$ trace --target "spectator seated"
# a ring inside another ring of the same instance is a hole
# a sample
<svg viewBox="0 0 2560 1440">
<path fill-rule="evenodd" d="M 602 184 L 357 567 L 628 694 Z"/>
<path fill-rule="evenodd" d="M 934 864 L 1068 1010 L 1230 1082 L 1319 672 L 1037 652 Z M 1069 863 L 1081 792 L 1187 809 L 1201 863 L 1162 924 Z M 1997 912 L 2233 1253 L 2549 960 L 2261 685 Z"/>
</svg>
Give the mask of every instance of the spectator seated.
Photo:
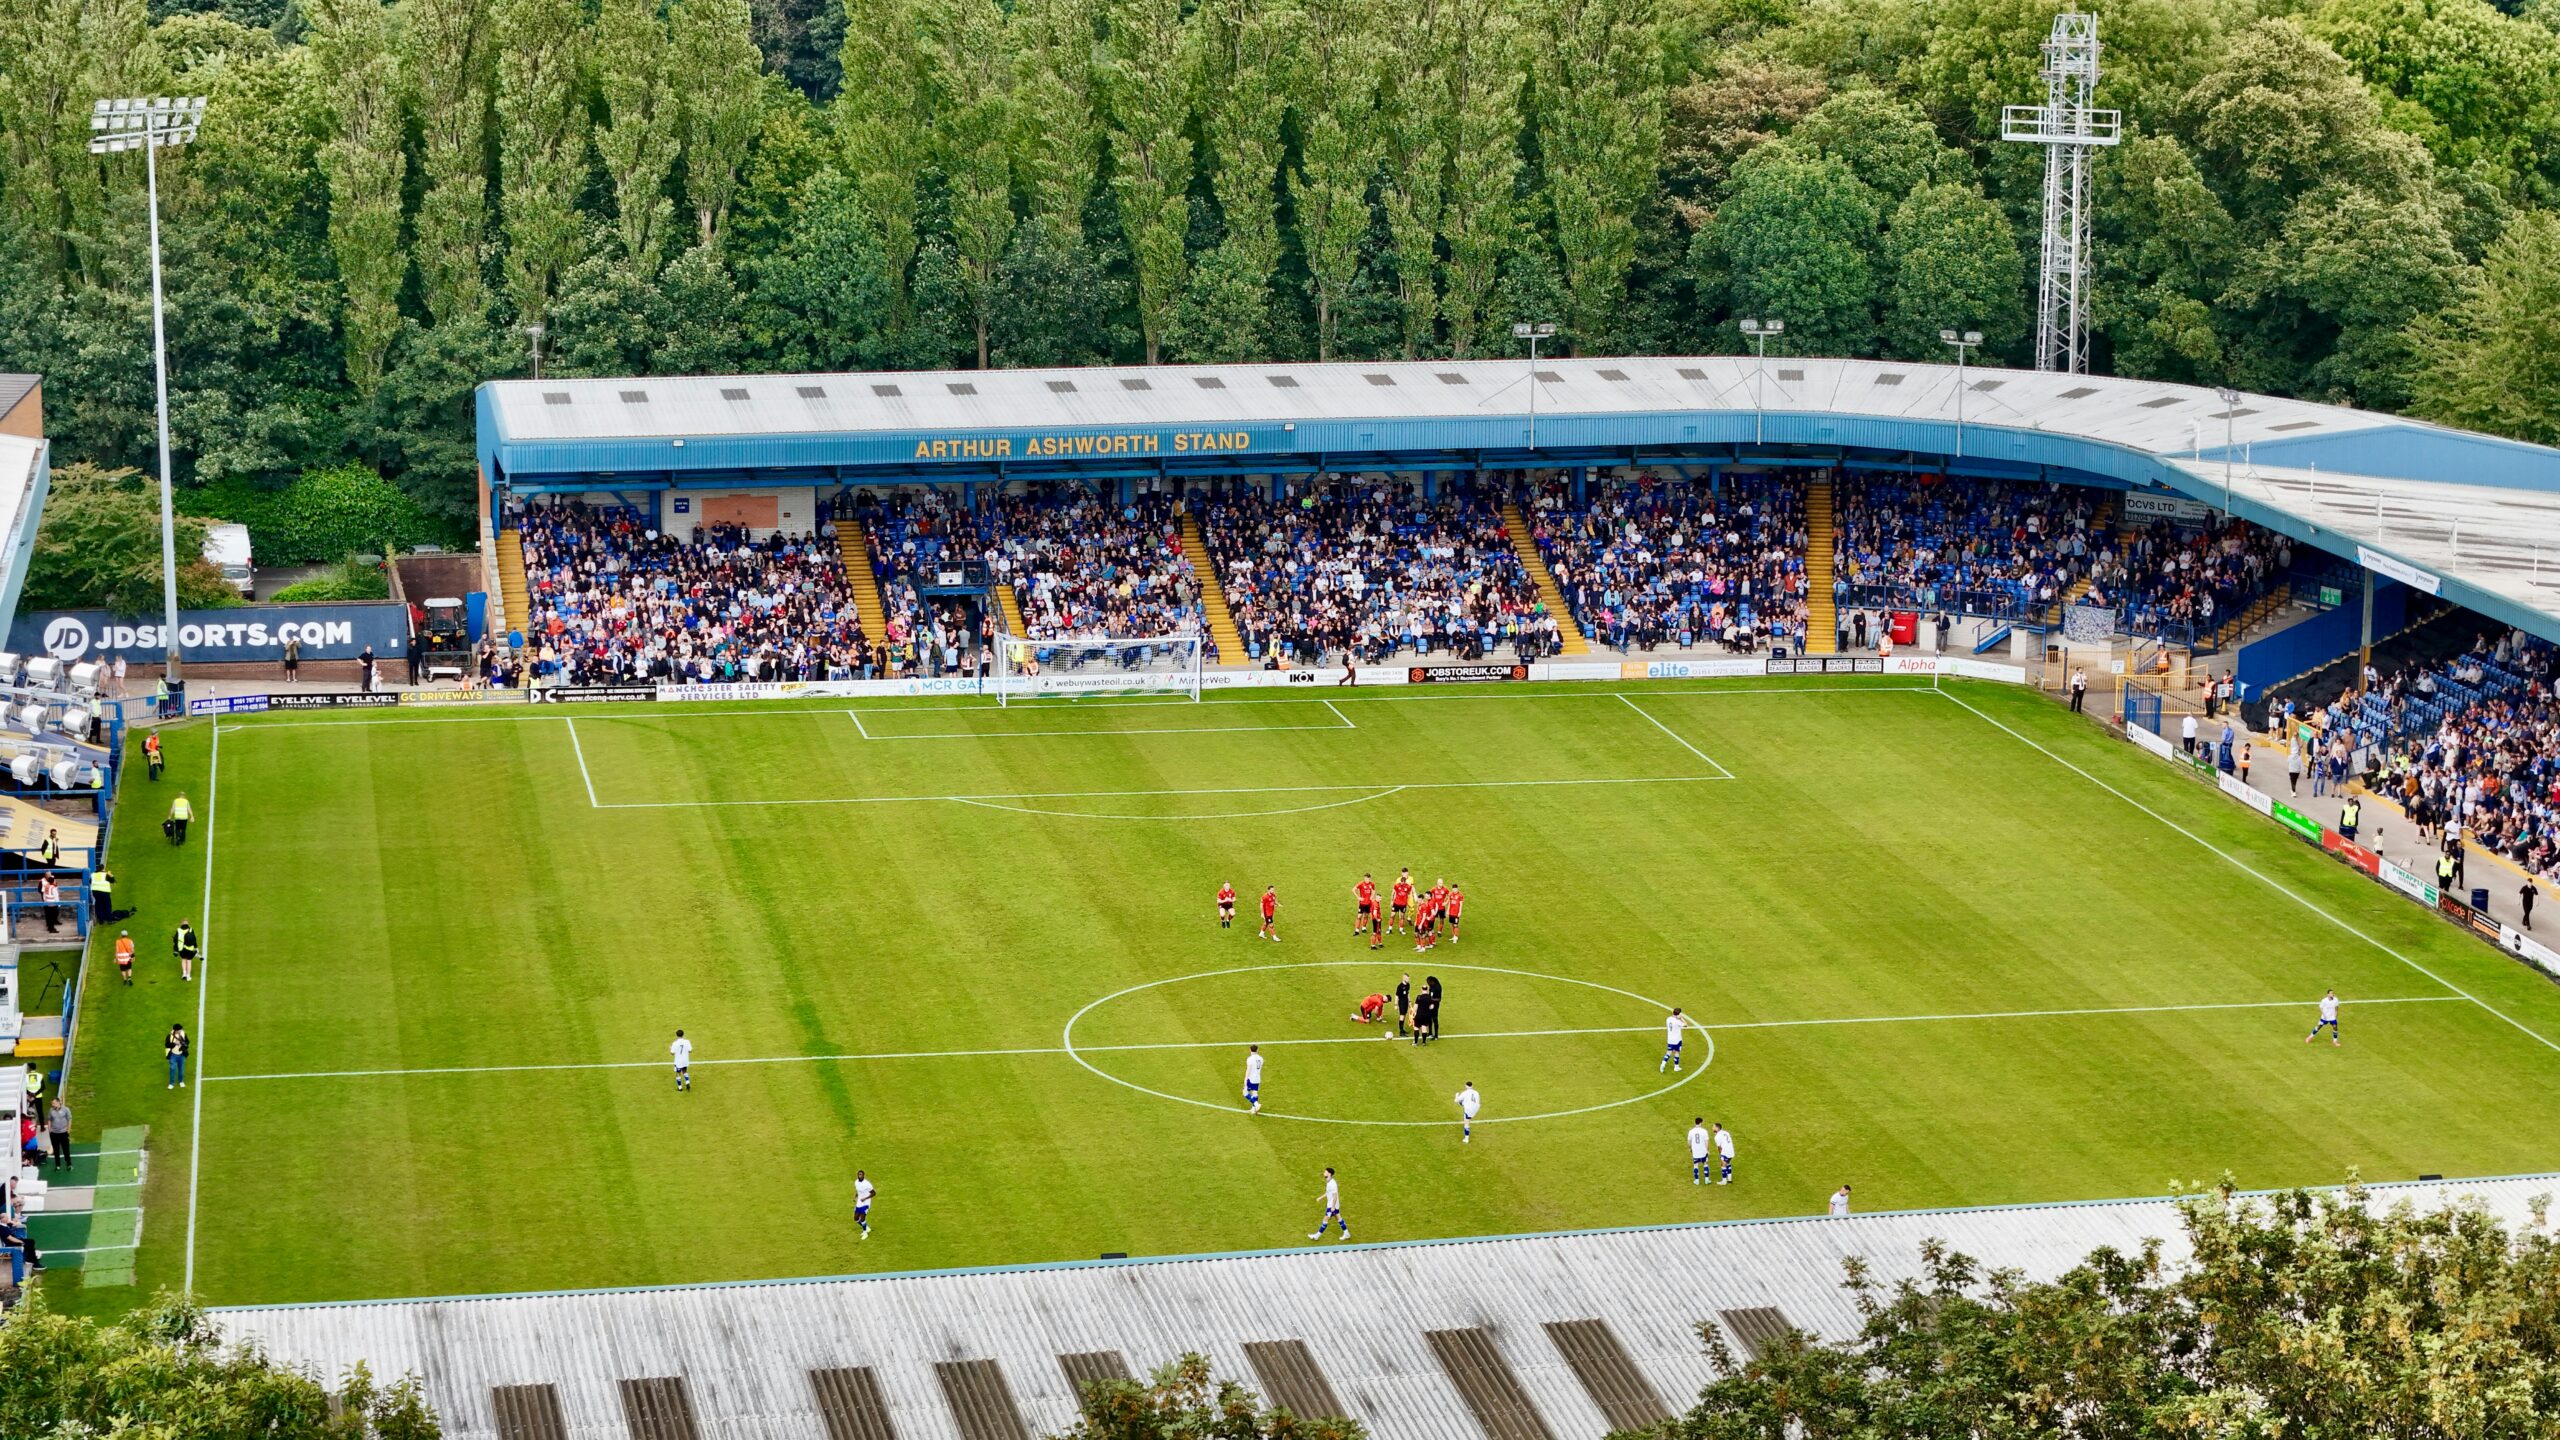
<svg viewBox="0 0 2560 1440">
<path fill-rule="evenodd" d="M 1666 481 L 1648 472 L 1593 487 L 1586 508 L 1572 508 L 1569 488 L 1560 480 L 1543 486 L 1534 501 L 1531 532 L 1571 610 L 1592 643 L 1626 650 L 1715 646 L 1753 652 L 1764 644 L 1801 643 L 1806 613 L 1804 486 L 1796 475 L 1734 474 L 1715 487 L 1684 479 Z"/>
<path fill-rule="evenodd" d="M 2162 520 L 2128 541 L 2106 546 L 2093 563 L 2090 602 L 2117 605 L 2122 628 L 2128 632 L 2192 644 L 2244 609 L 2292 566 L 2290 540 L 2242 521 L 2233 520 L 2209 529 L 2179 529 Z"/>
<path fill-rule="evenodd" d="M 1894 475 L 1846 471 L 1835 480 L 1834 585 L 1843 605 L 1910 608 L 2002 619 L 2027 619 L 2056 603 L 2086 566 L 2094 544 L 2088 530 L 2098 509 L 2098 493 L 2084 488 L 1938 475 Z"/>
<path fill-rule="evenodd" d="M 982 517 L 990 539 L 985 555 L 996 578 L 1013 585 L 1028 639 L 1127 638 L 1200 633 L 1205 629 L 1199 581 L 1182 547 L 1173 495 L 1155 491 L 1118 504 L 1079 487 L 1041 487 L 1030 493 L 1004 496 Z M 1129 651 L 1128 663 L 1138 663 L 1143 652 Z"/>
</svg>

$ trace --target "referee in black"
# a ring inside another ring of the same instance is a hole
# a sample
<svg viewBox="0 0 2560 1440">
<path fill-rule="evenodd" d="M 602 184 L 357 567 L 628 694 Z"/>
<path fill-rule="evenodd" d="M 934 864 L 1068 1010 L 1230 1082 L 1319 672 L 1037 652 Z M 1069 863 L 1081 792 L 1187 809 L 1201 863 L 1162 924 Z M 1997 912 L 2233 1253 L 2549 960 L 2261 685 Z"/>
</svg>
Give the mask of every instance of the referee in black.
<svg viewBox="0 0 2560 1440">
<path fill-rule="evenodd" d="M 1430 1038 L 1434 1040 L 1440 1038 L 1442 1018 L 1443 994 L 1442 985 L 1436 975 L 1426 976 L 1425 987 L 1428 998 L 1427 1006 L 1430 1017 Z"/>
<path fill-rule="evenodd" d="M 1409 972 L 1401 974 L 1395 990 L 1395 1001 L 1397 1017 L 1397 1036 L 1405 1035 L 1408 1021 L 1414 1019 L 1412 1010 L 1413 988 Z"/>
</svg>

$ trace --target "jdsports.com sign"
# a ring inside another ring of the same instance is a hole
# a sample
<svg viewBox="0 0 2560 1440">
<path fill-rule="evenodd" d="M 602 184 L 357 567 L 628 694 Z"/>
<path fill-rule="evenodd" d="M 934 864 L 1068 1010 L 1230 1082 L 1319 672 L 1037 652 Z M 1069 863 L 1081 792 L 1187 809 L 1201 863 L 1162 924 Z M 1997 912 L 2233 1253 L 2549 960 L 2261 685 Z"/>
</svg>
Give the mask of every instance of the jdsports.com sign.
<svg viewBox="0 0 2560 1440">
<path fill-rule="evenodd" d="M 404 655 L 409 633 L 407 607 L 389 602 L 374 604 L 259 606 L 179 612 L 178 644 L 190 659 L 208 663 L 280 661 L 286 641 L 299 639 L 303 660 L 353 659 L 368 645 L 386 661 Z M 10 629 L 8 649 L 21 654 L 54 656 L 69 661 L 93 657 L 99 653 L 122 654 L 130 661 L 157 660 L 166 649 L 165 625 L 156 618 L 124 618 L 102 611 L 37 612 L 19 616 Z"/>
</svg>

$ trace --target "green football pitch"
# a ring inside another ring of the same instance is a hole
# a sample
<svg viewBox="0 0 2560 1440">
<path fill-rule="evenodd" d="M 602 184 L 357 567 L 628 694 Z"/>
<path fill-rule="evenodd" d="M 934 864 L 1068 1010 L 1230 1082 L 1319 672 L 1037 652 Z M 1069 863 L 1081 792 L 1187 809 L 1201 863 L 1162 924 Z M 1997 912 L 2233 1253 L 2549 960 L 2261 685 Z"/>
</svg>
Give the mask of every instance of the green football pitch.
<svg viewBox="0 0 2560 1440">
<path fill-rule="evenodd" d="M 2153 1194 L 2230 1173 L 2247 1186 L 2560 1168 L 2560 988 L 2042 698 L 1993 685 L 1805 681 L 1226 692 L 1200 702 L 860 702 L 279 715 L 173 729 L 169 777 L 130 787 L 114 856 L 147 964 L 134 989 L 92 982 L 78 1051 L 83 1124 L 151 1127 L 139 1280 L 239 1303 L 666 1283 L 1305 1245 L 1332 1164 L 1357 1242 L 1815 1213 L 1843 1181 L 1867 1210 Z M 1425 955 L 1352 936 L 1352 883 L 1404 868 L 1464 886 L 1464 938 Z M 1351 1020 L 1355 1000 L 1405 972 L 1442 978 L 1445 1038 L 1419 1051 Z M 1701 1115 L 1737 1135 L 1736 1183 L 1692 1186 L 1684 1132 Z M 174 1019 L 197 1031 L 199 1083 L 165 1089 L 158 1039 Z M 183 916 L 208 932 L 200 994 L 157 958 Z M 1680 1073 L 1659 1069 L 1670 1005 L 1704 1022 Z M 2302 1043 L 2325 987 L 2346 999 L 2344 1048 Z M 150 823 L 180 785 L 203 815 L 184 849 Z M 859 1239 L 849 1204 L 857 1167 L 880 1187 L 873 1239 Z M 1268 1055 L 1263 1116 L 1240 1106 L 1245 1045 Z M 1255 938 L 1249 912 L 1266 883 L 1282 898 L 1280 943 Z M 678 1026 L 696 1042 L 692 1090 L 674 1089 L 666 1049 Z M 1462 1145 L 1452 1094 L 1472 1081 L 1486 1109 Z M 1245 897 L 1234 930 L 1213 919 L 1222 880 Z"/>
</svg>

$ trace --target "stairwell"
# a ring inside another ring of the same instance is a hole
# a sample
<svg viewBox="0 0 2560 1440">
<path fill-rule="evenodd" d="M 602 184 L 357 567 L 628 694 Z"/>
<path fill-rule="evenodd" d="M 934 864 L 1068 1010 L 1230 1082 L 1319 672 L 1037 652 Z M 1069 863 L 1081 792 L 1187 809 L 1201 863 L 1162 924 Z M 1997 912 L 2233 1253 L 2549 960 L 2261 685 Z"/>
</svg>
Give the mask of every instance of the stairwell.
<svg viewBox="0 0 2560 1440">
<path fill-rule="evenodd" d="M 1210 636 L 1217 648 L 1218 662 L 1223 668 L 1249 665 L 1244 645 L 1227 603 L 1216 568 L 1207 549 L 1200 522 L 1196 514 L 1186 511 L 1180 518 L 1180 538 L 1183 551 L 1193 570 L 1200 587 L 1203 609 Z"/>
<path fill-rule="evenodd" d="M 502 612 L 507 632 L 525 634 L 529 623 L 529 589 L 526 577 L 520 532 L 510 526 L 499 531 L 496 537 L 496 550 Z"/>
<path fill-rule="evenodd" d="M 1548 610 L 1557 620 L 1561 654 L 1565 656 L 1589 655 L 1591 648 L 1536 544 L 1525 516 L 1516 503 L 1505 500 L 1502 510 L 1503 522 L 1517 556 Z"/>
<path fill-rule="evenodd" d="M 1026 629 L 1016 592 L 1009 582 L 997 582 L 992 588 L 1004 634 L 1019 637 L 1026 635 Z"/>
<path fill-rule="evenodd" d="M 838 539 L 848 582 L 864 632 L 873 645 L 885 643 L 886 615 L 861 522 L 850 517 L 837 520 Z"/>
<path fill-rule="evenodd" d="M 1807 619 L 1804 654 L 1827 654 L 1836 653 L 1837 613 L 1833 591 L 1834 508 L 1832 484 L 1827 478 L 1808 482 L 1806 501 L 1807 534 L 1805 564 L 1807 583 Z"/>
</svg>

